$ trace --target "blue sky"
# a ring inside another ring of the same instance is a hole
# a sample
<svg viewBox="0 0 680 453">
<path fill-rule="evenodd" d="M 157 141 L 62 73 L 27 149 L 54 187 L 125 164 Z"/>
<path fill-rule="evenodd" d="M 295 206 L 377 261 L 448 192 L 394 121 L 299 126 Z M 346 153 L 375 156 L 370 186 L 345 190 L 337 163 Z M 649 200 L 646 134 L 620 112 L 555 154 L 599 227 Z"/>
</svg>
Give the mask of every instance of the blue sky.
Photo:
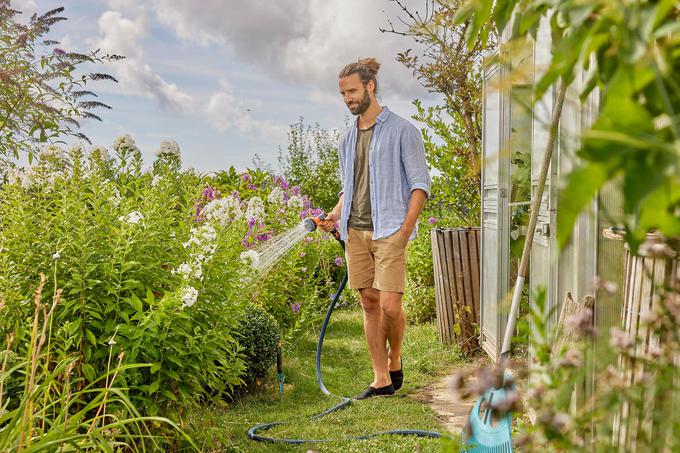
<svg viewBox="0 0 680 453">
<path fill-rule="evenodd" d="M 149 164 L 161 140 L 173 139 L 180 145 L 184 164 L 202 171 L 222 169 L 231 165 L 242 168 L 250 165 L 255 154 L 276 167 L 279 148 L 286 147 L 288 126 L 302 116 L 307 124 L 318 123 L 325 129 L 342 129 L 349 114 L 338 93 L 336 76 L 343 65 L 362 57 L 375 56 L 383 65 L 379 74 L 381 104 L 406 117 L 415 112 L 410 102 L 416 97 L 430 104 L 438 100 L 423 89 L 408 70 L 395 61 L 397 53 L 416 46 L 411 39 L 391 34 L 380 34 L 379 27 L 388 27 L 388 20 L 398 23 L 399 7 L 390 0 L 73 0 L 66 2 L 47 0 L 12 0 L 12 6 L 29 14 L 63 6 L 69 20 L 54 26 L 50 38 L 61 41 L 60 47 L 67 51 L 86 51 L 100 48 L 105 52 L 126 55 L 126 60 L 101 68 L 120 79 L 120 84 L 100 84 L 92 86 L 102 100 L 114 109 L 97 112 L 105 121 L 84 123 L 83 130 L 96 145 L 109 146 L 119 134 L 132 134 Z M 406 6 L 423 11 L 428 0 L 406 0 Z"/>
</svg>

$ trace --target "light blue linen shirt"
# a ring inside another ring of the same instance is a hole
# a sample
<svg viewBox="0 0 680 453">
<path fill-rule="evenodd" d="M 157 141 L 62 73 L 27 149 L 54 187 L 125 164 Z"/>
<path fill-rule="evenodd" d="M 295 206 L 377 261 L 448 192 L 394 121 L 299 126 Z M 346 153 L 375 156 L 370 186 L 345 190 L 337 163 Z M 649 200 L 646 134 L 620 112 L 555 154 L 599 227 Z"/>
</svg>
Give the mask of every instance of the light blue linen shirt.
<svg viewBox="0 0 680 453">
<path fill-rule="evenodd" d="M 427 165 L 421 132 L 407 120 L 390 111 L 384 106 L 378 117 L 369 147 L 369 172 L 372 219 L 374 229 L 373 240 L 389 237 L 399 230 L 406 216 L 412 190 L 422 189 L 429 198 L 431 181 Z M 352 125 L 341 138 L 338 146 L 342 189 L 340 194 L 344 193 L 344 200 L 339 223 L 341 238 L 346 240 L 351 205 L 354 187 L 354 170 L 357 136 L 357 124 L 355 120 Z M 414 239 L 417 233 L 417 224 L 409 238 Z"/>
</svg>

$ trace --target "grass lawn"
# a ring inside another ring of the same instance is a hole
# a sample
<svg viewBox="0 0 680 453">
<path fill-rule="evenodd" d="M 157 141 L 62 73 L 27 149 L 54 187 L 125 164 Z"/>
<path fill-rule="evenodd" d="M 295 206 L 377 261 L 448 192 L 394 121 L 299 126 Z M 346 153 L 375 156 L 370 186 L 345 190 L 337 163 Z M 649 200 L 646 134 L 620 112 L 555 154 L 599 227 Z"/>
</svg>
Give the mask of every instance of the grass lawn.
<svg viewBox="0 0 680 453">
<path fill-rule="evenodd" d="M 457 349 L 441 345 L 437 340 L 436 325 L 409 326 L 403 346 L 404 386 L 394 397 L 379 397 L 355 402 L 348 408 L 311 422 L 308 418 L 340 402 L 340 396 L 354 396 L 363 391 L 373 378 L 363 332 L 362 313 L 358 307 L 336 311 L 327 330 L 322 358 L 322 369 L 325 386 L 337 397 L 325 397 L 316 384 L 314 360 L 318 333 L 312 331 L 284 349 L 284 368 L 286 388 L 281 398 L 274 377 L 261 394 L 248 396 L 224 407 L 207 407 L 194 410 L 185 418 L 187 431 L 204 451 L 320 451 L 366 452 L 440 451 L 440 440 L 399 436 L 383 436 L 369 440 L 345 440 L 349 436 L 358 436 L 392 429 L 415 429 L 445 432 L 432 410 L 408 396 L 447 373 L 461 360 Z M 247 438 L 246 431 L 253 425 L 275 421 L 287 422 L 286 424 L 260 433 L 269 437 L 328 439 L 332 441 L 299 446 L 254 442 Z"/>
</svg>

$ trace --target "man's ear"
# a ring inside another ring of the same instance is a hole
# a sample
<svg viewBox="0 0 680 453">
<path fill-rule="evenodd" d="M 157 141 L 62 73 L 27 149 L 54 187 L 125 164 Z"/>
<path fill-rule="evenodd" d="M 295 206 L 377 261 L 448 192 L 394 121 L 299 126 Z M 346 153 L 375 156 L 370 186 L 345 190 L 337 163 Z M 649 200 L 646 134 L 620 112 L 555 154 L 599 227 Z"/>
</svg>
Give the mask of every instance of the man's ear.
<svg viewBox="0 0 680 453">
<path fill-rule="evenodd" d="M 366 83 L 366 88 L 371 94 L 375 94 L 375 82 L 372 80 L 368 80 L 367 85 Z"/>
</svg>

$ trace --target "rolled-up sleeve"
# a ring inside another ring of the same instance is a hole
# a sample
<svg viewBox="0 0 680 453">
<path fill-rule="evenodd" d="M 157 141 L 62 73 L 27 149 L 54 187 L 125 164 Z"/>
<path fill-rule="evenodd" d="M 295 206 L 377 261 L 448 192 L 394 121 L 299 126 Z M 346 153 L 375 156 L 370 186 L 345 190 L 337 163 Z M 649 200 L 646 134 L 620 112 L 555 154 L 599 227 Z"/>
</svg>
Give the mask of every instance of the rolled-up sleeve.
<svg viewBox="0 0 680 453">
<path fill-rule="evenodd" d="M 402 163 L 406 176 L 408 185 L 411 192 L 416 189 L 420 189 L 424 191 L 429 199 L 430 194 L 431 180 L 427 164 L 423 140 L 420 132 L 415 126 L 411 125 L 403 130 L 401 137 L 401 157 Z"/>
</svg>

